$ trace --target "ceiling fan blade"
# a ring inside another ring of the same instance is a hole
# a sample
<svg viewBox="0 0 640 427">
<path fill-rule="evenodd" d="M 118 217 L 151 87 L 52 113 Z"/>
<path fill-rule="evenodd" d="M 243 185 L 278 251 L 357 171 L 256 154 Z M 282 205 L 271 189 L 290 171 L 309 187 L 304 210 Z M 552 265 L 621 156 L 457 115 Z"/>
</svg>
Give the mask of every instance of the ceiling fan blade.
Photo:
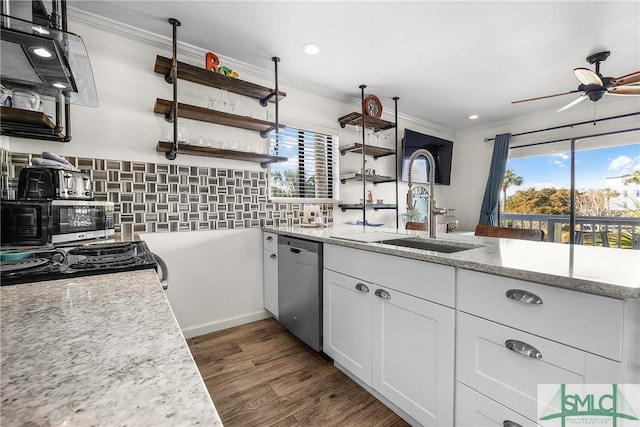
<svg viewBox="0 0 640 427">
<path fill-rule="evenodd" d="M 511 102 L 512 104 L 525 102 L 543 99 L 560 96 L 575 93 L 582 92 L 579 90 L 574 90 L 572 91 L 544 96 L 526 99 L 522 100 L 514 101 Z"/>
<path fill-rule="evenodd" d="M 612 87 L 608 89 L 608 94 L 615 95 L 640 95 L 640 85 L 624 85 L 626 86 L 622 86 Z"/>
<path fill-rule="evenodd" d="M 589 69 L 585 68 L 575 68 L 573 71 L 575 76 L 582 84 L 587 85 L 595 85 L 602 86 L 603 84 L 602 80 L 596 73 Z"/>
<path fill-rule="evenodd" d="M 586 94 L 584 94 L 582 95 L 568 104 L 556 111 L 556 113 L 563 111 L 577 104 L 587 98 Z"/>
<path fill-rule="evenodd" d="M 639 71 L 623 76 L 617 78 L 611 79 L 610 83 L 614 86 L 618 86 L 627 85 L 640 82 L 640 71 Z"/>
</svg>

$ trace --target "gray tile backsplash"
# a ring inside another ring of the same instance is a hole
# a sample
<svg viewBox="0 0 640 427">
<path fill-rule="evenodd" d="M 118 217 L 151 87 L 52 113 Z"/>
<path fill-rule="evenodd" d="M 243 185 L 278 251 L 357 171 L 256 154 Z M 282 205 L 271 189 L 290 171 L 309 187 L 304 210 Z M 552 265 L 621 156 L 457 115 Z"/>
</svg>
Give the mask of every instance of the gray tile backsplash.
<svg viewBox="0 0 640 427">
<path fill-rule="evenodd" d="M 272 203 L 268 197 L 268 172 L 233 169 L 201 167 L 173 164 L 160 164 L 119 160 L 96 159 L 79 157 L 66 157 L 67 160 L 82 170 L 90 173 L 94 186 L 95 200 L 112 201 L 115 205 L 116 232 L 167 232 L 230 229 L 299 224 L 302 220 L 303 203 Z M 40 154 L 18 153 L 0 149 L 1 170 L 2 176 L 0 183 L 3 198 L 15 191 L 16 181 L 22 167 L 30 166 L 31 158 Z M 333 218 L 333 204 L 320 204 L 322 212 L 331 223 Z"/>
</svg>

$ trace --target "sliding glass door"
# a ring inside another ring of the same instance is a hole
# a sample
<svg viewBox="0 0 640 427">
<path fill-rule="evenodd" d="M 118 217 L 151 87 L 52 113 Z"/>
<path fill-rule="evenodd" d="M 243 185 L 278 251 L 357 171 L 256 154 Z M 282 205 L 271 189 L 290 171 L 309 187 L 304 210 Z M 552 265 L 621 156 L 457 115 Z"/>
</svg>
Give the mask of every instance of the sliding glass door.
<svg viewBox="0 0 640 427">
<path fill-rule="evenodd" d="M 538 228 L 544 230 L 547 241 L 582 244 L 597 246 L 640 249 L 639 237 L 640 233 L 640 133 L 635 131 L 608 133 L 549 143 L 511 148 L 508 162 L 501 204 L 501 225 L 522 228 Z"/>
</svg>

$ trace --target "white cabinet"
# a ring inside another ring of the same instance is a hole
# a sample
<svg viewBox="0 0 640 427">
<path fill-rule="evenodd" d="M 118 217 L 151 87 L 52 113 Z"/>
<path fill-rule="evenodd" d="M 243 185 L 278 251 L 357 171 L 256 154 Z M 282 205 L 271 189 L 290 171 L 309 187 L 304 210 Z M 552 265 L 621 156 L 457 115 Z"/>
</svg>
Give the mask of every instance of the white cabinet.
<svg viewBox="0 0 640 427">
<path fill-rule="evenodd" d="M 537 426 L 537 424 L 478 392 L 458 382 L 456 388 L 456 425 L 462 427 L 531 427 Z"/>
<path fill-rule="evenodd" d="M 264 308 L 274 315 L 277 319 L 278 315 L 278 256 L 277 252 L 278 244 L 278 238 L 277 234 L 264 232 L 263 235 L 263 277 L 264 299 Z"/>
<path fill-rule="evenodd" d="M 449 426 L 453 424 L 454 351 L 454 313 L 452 309 L 387 288 L 375 285 L 373 311 L 373 388 L 425 426 Z"/>
<path fill-rule="evenodd" d="M 323 307 L 323 351 L 341 365 L 366 384 L 371 386 L 372 333 L 371 329 L 372 315 L 372 284 L 329 270 L 325 269 L 323 277 Z"/>
<path fill-rule="evenodd" d="M 456 355 L 456 369 L 457 389 L 466 391 L 465 386 L 472 389 L 474 402 L 483 400 L 477 396 L 482 395 L 491 400 L 476 405 L 495 403 L 494 410 L 503 407 L 530 420 L 536 420 L 538 407 L 537 396 L 538 384 L 606 384 L 626 382 L 637 377 L 637 350 L 624 345 L 624 330 L 628 334 L 637 334 L 636 319 L 626 326 L 624 318 L 638 319 L 637 304 L 627 304 L 623 301 L 540 284 L 461 269 L 458 273 L 458 301 Z M 459 405 L 470 405 L 457 395 L 456 414 L 465 413 Z M 461 415 L 455 424 L 464 425 L 465 416 Z M 625 362 L 633 353 L 631 364 Z"/>
<path fill-rule="evenodd" d="M 454 284 L 454 268 L 325 244 L 324 249 L 324 351 L 337 362 L 423 426 L 453 426 L 454 348 L 454 309 L 425 299 L 424 295 L 433 295 L 435 299 L 453 304 Z"/>
<path fill-rule="evenodd" d="M 463 313 L 458 313 L 457 372 L 458 381 L 497 401 L 516 412 L 531 419 L 537 419 L 537 384 L 604 384 L 621 382 L 621 366 L 618 362 L 493 322 Z"/>
</svg>

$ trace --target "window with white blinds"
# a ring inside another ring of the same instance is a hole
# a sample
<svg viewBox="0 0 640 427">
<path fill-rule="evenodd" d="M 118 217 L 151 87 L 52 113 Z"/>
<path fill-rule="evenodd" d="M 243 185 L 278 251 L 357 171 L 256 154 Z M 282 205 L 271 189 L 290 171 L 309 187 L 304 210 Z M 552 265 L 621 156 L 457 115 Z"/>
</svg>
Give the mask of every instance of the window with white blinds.
<svg viewBox="0 0 640 427">
<path fill-rule="evenodd" d="M 286 128 L 279 131 L 279 137 L 273 131 L 270 136 L 270 150 L 271 154 L 288 158 L 286 162 L 271 163 L 270 188 L 270 198 L 303 199 L 316 199 L 316 201 L 328 201 L 334 197 L 334 184 L 333 137 L 322 133 L 293 128 Z"/>
</svg>

